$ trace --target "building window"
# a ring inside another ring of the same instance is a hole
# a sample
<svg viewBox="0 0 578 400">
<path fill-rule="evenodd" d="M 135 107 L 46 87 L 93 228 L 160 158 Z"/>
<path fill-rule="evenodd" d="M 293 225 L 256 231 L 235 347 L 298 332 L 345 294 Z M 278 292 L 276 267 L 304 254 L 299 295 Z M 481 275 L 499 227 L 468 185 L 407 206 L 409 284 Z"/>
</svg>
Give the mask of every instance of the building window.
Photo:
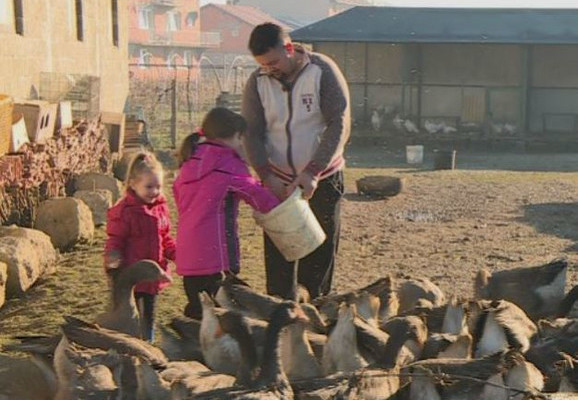
<svg viewBox="0 0 578 400">
<path fill-rule="evenodd" d="M 119 45 L 119 37 L 118 16 L 118 1 L 116 0 L 111 0 L 112 32 L 112 41 L 114 46 L 118 47 Z"/>
<path fill-rule="evenodd" d="M 184 65 L 188 67 L 194 66 L 193 65 L 193 56 L 191 51 L 187 50 L 184 52 L 183 59 L 184 57 Z"/>
<path fill-rule="evenodd" d="M 83 12 L 83 5 L 82 0 L 75 0 L 76 14 L 76 36 L 78 41 L 83 41 L 84 39 L 84 33 Z"/>
<path fill-rule="evenodd" d="M 194 27 L 195 24 L 198 17 L 198 13 L 196 11 L 192 11 L 187 14 L 186 21 L 186 26 L 189 27 Z"/>
<path fill-rule="evenodd" d="M 13 0 L 14 21 L 15 23 L 15 32 L 20 35 L 24 35 L 24 23 L 23 4 L 23 0 Z"/>
<path fill-rule="evenodd" d="M 139 57 L 139 61 L 138 63 L 140 68 L 146 69 L 151 63 L 152 59 L 152 55 L 145 49 L 140 49 Z"/>
<path fill-rule="evenodd" d="M 151 29 L 152 27 L 152 13 L 150 9 L 146 8 L 140 8 L 138 11 L 138 20 L 139 28 L 144 29 Z"/>
<path fill-rule="evenodd" d="M 173 32 L 177 31 L 181 29 L 181 14 L 178 12 L 170 11 L 168 12 L 167 13 L 167 31 L 169 32 Z"/>
</svg>

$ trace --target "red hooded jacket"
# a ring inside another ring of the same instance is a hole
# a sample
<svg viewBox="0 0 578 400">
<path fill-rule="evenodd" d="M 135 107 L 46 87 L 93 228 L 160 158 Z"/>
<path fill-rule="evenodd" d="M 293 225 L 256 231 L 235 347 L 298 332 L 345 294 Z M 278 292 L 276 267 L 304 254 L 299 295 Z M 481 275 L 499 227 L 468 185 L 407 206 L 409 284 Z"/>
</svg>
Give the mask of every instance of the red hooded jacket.
<svg viewBox="0 0 578 400">
<path fill-rule="evenodd" d="M 153 204 L 147 204 L 140 200 L 132 190 L 127 190 L 125 197 L 107 211 L 107 239 L 105 247 L 105 257 L 112 251 L 118 252 L 122 259 L 120 267 L 125 268 L 138 261 L 148 259 L 155 261 L 169 274 L 168 260 L 175 260 L 176 245 L 170 234 L 170 217 L 166 201 L 162 194 Z M 135 292 L 155 294 L 171 283 L 165 282 L 146 282 L 135 286 Z"/>
</svg>

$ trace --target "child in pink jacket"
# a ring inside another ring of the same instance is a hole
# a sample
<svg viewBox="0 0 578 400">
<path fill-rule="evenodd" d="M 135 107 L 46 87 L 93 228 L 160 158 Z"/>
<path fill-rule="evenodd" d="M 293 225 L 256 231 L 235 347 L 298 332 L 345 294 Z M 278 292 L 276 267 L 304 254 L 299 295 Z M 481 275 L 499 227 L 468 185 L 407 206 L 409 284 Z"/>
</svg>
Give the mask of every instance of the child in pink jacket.
<svg viewBox="0 0 578 400">
<path fill-rule="evenodd" d="M 206 140 L 199 143 L 200 133 L 191 134 L 184 141 L 180 150 L 180 173 L 174 183 L 173 190 L 178 213 L 178 220 L 176 252 L 176 272 L 183 277 L 183 282 L 188 301 L 184 314 L 189 317 L 200 319 L 203 311 L 197 294 L 206 290 L 211 295 L 215 295 L 224 272 L 238 273 L 240 260 L 237 221 L 239 201 L 243 200 L 261 213 L 267 213 L 280 203 L 277 197 L 252 177 L 246 164 L 239 155 L 242 145 L 242 135 L 246 128 L 246 122 L 241 116 L 225 108 L 214 108 L 205 116 L 202 126 L 202 134 Z"/>
</svg>

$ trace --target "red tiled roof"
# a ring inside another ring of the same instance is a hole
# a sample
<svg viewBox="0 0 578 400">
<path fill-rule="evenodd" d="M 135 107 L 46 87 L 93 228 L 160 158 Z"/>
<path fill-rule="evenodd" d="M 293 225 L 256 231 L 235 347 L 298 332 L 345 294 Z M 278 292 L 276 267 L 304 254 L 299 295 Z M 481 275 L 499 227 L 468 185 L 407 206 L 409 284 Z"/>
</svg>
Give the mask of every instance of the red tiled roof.
<svg viewBox="0 0 578 400">
<path fill-rule="evenodd" d="M 210 7 L 216 7 L 225 12 L 243 21 L 252 26 L 256 26 L 266 22 L 274 22 L 290 32 L 291 27 L 278 20 L 272 16 L 255 7 L 242 5 L 216 4 L 212 3 L 204 6 L 201 8 Z"/>
</svg>

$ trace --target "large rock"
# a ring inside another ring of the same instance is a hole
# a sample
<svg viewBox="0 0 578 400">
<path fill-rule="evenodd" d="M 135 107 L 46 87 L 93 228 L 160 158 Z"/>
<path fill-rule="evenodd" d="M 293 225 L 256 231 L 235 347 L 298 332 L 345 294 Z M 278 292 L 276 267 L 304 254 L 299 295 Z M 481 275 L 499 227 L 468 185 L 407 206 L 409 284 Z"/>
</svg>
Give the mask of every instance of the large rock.
<svg viewBox="0 0 578 400">
<path fill-rule="evenodd" d="M 90 208 L 95 226 L 100 226 L 105 224 L 107 219 L 107 212 L 113 203 L 112 199 L 113 197 L 111 191 L 106 189 L 98 189 L 93 191 L 89 190 L 79 190 L 74 193 L 74 197 L 81 200 Z"/>
<path fill-rule="evenodd" d="M 20 296 L 30 287 L 31 287 L 42 273 L 40 256 L 31 240 L 23 237 L 6 236 L 0 238 L 0 263 L 5 263 L 7 266 L 6 297 Z"/>
<path fill-rule="evenodd" d="M 98 189 L 103 189 L 108 190 L 112 193 L 113 201 L 114 203 L 122 196 L 123 190 L 123 184 L 112 176 L 98 173 L 85 173 L 87 174 L 82 174 L 76 177 L 75 182 L 75 190 L 85 190 L 94 191 Z"/>
<path fill-rule="evenodd" d="M 9 226 L 0 226 L 0 237 L 10 236 L 15 237 L 25 238 L 29 239 L 36 248 L 37 253 L 42 255 L 41 260 L 42 274 L 51 274 L 55 272 L 58 258 L 58 254 L 51 241 L 50 237 L 45 233 L 39 230 L 21 227 L 14 225 Z"/>
<path fill-rule="evenodd" d="M 115 161 L 115 163 L 113 166 L 113 173 L 116 178 L 124 182 L 126 179 L 127 172 L 131 162 L 135 155 L 142 151 L 139 149 L 133 149 L 124 151 L 120 159 Z"/>
<path fill-rule="evenodd" d="M 94 233 L 94 225 L 91 212 L 89 208 L 82 200 L 69 197 L 57 198 L 50 199 L 40 204 L 38 208 L 34 227 L 44 232 L 50 236 L 53 245 L 59 249 L 64 250 L 71 248 L 78 243 L 92 240 Z"/>
<path fill-rule="evenodd" d="M 8 268 L 6 263 L 0 262 L 0 307 L 4 304 L 6 296 L 7 271 L 7 267 Z"/>
</svg>

